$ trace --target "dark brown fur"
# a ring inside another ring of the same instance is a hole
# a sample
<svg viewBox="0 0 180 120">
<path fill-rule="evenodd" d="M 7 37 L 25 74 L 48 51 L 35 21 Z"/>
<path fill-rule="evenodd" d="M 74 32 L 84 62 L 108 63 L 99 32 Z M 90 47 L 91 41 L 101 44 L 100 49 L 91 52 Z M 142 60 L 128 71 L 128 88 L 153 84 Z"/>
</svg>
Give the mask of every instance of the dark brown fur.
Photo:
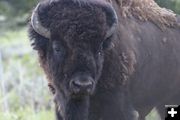
<svg viewBox="0 0 180 120">
<path fill-rule="evenodd" d="M 178 100 L 174 100 L 180 92 L 179 84 L 180 84 L 179 76 L 180 68 L 180 29 L 178 25 L 180 19 L 170 12 L 166 14 L 162 12 L 159 6 L 152 7 L 147 9 L 154 9 L 157 7 L 159 11 L 159 19 L 155 13 L 152 20 L 151 18 L 153 14 L 152 12 L 150 16 L 145 14 L 143 21 L 139 18 L 144 16 L 144 12 L 140 11 L 131 11 L 135 5 L 134 10 L 139 5 L 143 5 L 138 2 L 131 2 L 134 0 L 128 0 L 128 2 L 117 0 L 111 0 L 112 5 L 116 11 L 118 16 L 118 23 L 117 28 L 113 35 L 109 38 L 105 39 L 106 31 L 112 26 L 112 19 L 108 15 L 104 8 L 110 3 L 102 0 L 91 0 L 90 2 L 81 0 L 58 0 L 50 4 L 48 0 L 42 3 L 39 11 L 40 20 L 43 26 L 50 29 L 51 33 L 51 39 L 49 40 L 35 32 L 30 23 L 29 33 L 33 43 L 32 45 L 38 52 L 41 65 L 45 72 L 48 78 L 50 86 L 53 92 L 56 106 L 56 112 L 57 120 L 136 120 L 144 119 L 147 114 L 155 107 L 157 107 L 163 118 L 162 107 L 165 104 L 180 104 Z M 95 83 L 95 87 L 92 94 L 88 95 L 82 94 L 73 94 L 69 86 L 69 83 L 71 79 L 77 76 L 81 78 L 85 76 L 93 78 Z M 122 13 L 126 6 L 130 7 L 126 13 L 126 18 Z M 151 2 L 155 4 L 153 0 L 146 0 L 145 2 Z M 164 29 L 162 31 L 162 25 Z"/>
</svg>

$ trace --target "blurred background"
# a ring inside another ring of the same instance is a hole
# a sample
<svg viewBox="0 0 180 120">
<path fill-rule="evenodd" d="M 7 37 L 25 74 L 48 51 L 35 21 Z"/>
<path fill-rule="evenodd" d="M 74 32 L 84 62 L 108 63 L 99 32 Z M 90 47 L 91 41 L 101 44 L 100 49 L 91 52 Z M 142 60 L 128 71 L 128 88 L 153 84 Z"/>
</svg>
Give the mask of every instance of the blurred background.
<svg viewBox="0 0 180 120">
<path fill-rule="evenodd" d="M 0 120 L 53 120 L 54 118 L 53 106 L 52 101 L 52 97 L 48 90 L 47 84 L 45 79 L 46 79 L 42 71 L 39 66 L 37 59 L 36 52 L 32 50 L 28 39 L 27 30 L 27 24 L 31 10 L 36 4 L 39 0 L 0 0 Z M 160 6 L 165 7 L 174 11 L 180 14 L 180 0 L 156 0 Z M 153 110 L 149 116 L 148 114 L 147 120 L 159 120 L 158 116 L 155 110 Z"/>
</svg>

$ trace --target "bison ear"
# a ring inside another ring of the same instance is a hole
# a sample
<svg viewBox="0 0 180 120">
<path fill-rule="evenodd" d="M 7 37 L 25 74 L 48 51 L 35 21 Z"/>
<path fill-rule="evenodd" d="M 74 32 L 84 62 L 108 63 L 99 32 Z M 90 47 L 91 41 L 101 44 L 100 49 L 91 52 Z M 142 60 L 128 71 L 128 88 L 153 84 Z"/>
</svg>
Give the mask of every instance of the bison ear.
<svg viewBox="0 0 180 120">
<path fill-rule="evenodd" d="M 115 10 L 112 6 L 111 4 L 108 4 L 102 7 L 104 11 L 105 11 L 107 24 L 109 28 L 108 29 L 106 33 L 105 39 L 106 39 L 112 36 L 116 28 L 118 21 L 117 15 Z"/>
</svg>

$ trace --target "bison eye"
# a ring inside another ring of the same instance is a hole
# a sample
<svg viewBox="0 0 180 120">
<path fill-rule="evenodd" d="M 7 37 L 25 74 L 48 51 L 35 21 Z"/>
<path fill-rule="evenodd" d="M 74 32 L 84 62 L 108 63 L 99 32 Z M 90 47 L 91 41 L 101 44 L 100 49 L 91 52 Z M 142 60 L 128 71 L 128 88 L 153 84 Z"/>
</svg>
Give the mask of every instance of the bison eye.
<svg viewBox="0 0 180 120">
<path fill-rule="evenodd" d="M 61 48 L 59 47 L 53 47 L 53 50 L 56 52 L 61 52 Z"/>
<path fill-rule="evenodd" d="M 111 47 L 112 42 L 111 44 L 112 40 L 112 36 L 111 36 L 107 38 L 105 38 L 107 39 L 103 41 L 103 45 L 102 46 L 104 50 L 112 48 Z"/>
<path fill-rule="evenodd" d="M 54 52 L 57 53 L 62 53 L 63 51 L 64 50 L 62 45 L 58 42 L 53 42 L 53 43 L 52 47 Z"/>
<path fill-rule="evenodd" d="M 54 57 L 58 62 L 62 61 L 65 55 L 65 48 L 59 41 L 57 42 L 54 41 L 52 44 L 52 46 Z"/>
</svg>

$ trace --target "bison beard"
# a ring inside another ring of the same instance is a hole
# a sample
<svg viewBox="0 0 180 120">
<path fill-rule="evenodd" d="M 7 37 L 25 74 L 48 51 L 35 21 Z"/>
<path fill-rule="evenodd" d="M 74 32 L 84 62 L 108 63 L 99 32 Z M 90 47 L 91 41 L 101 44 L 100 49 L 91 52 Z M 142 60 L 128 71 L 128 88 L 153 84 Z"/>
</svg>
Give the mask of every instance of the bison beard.
<svg viewBox="0 0 180 120">
<path fill-rule="evenodd" d="M 84 98 L 77 99 L 73 99 L 69 100 L 65 108 L 66 108 L 66 113 L 63 115 L 60 113 L 57 106 L 56 110 L 56 114 L 57 120 L 64 120 L 65 117 L 66 119 L 69 120 L 88 120 L 89 111 L 88 113 L 89 105 L 89 99 L 88 97 L 84 97 Z M 64 116 L 63 118 L 62 116 L 63 116 Z M 66 115 L 66 117 L 65 116 Z"/>
<path fill-rule="evenodd" d="M 67 108 L 67 119 L 70 120 L 88 120 L 88 116 L 89 102 L 89 98 L 87 97 L 79 99 L 74 99 L 70 100 L 68 105 Z"/>
</svg>

